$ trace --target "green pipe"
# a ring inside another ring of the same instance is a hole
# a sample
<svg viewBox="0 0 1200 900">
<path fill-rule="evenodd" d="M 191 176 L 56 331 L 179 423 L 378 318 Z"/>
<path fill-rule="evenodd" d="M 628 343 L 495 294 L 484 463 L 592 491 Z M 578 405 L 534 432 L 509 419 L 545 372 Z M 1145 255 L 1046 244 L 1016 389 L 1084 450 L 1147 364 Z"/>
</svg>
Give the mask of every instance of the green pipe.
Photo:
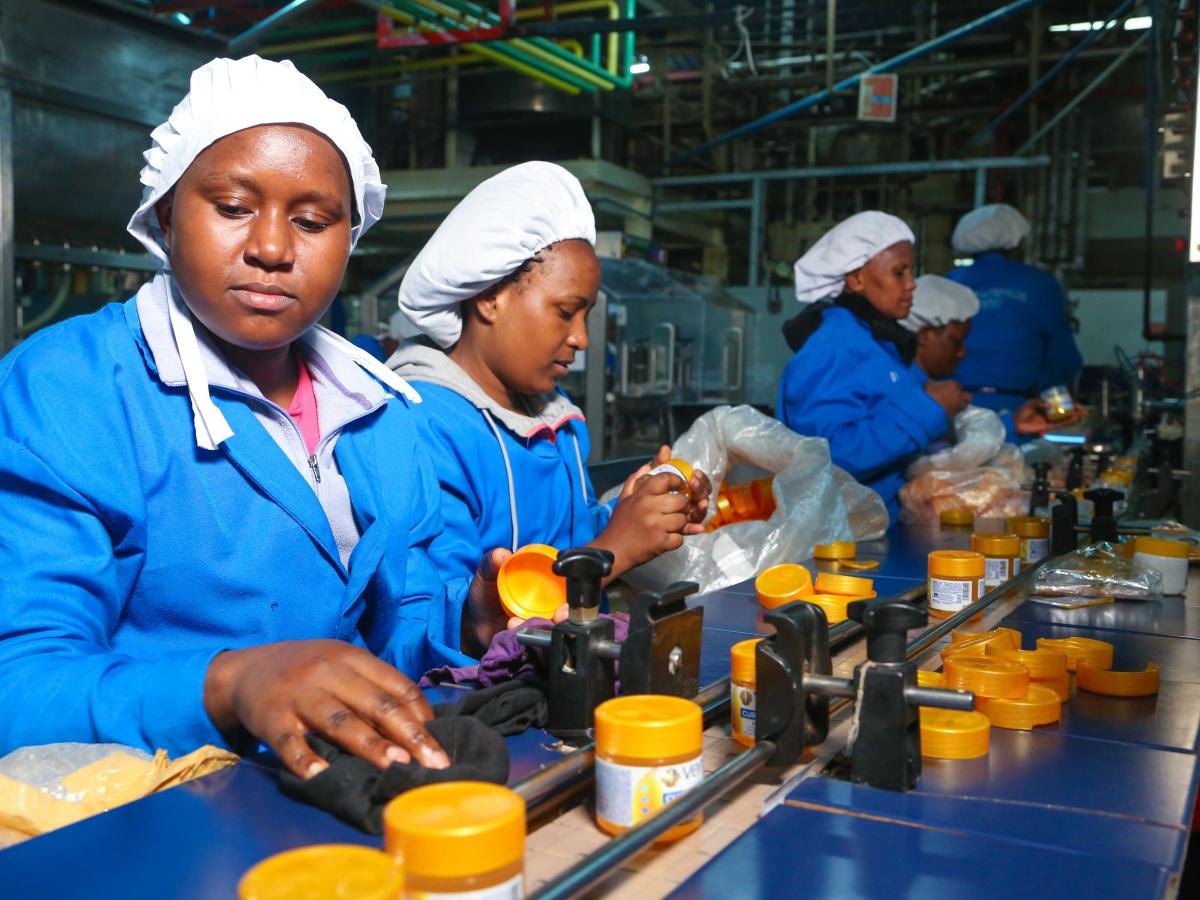
<svg viewBox="0 0 1200 900">
<path fill-rule="evenodd" d="M 293 37 L 301 37 L 346 31 L 351 31 L 376 28 L 376 21 L 373 17 L 361 19 L 339 19 L 285 29 L 281 28 L 272 32 L 272 39 L 280 43 Z"/>
<path fill-rule="evenodd" d="M 632 86 L 633 76 L 629 73 L 635 57 L 635 33 L 631 31 L 624 34 L 625 42 L 624 64 L 622 68 L 624 73 L 622 86 L 627 87 Z M 625 0 L 625 18 L 634 18 L 636 14 L 636 0 Z"/>
<path fill-rule="evenodd" d="M 602 58 L 602 42 L 600 33 L 593 33 L 591 43 L 591 60 L 593 64 L 600 67 Z"/>
<path fill-rule="evenodd" d="M 513 47 L 504 42 L 482 42 L 492 50 L 588 92 L 593 92 L 597 89 L 595 84 L 578 76 L 568 69 L 561 69 L 549 66 L 535 56 Z M 393 5 L 418 19 L 420 21 L 452 29 L 462 24 L 450 18 L 435 13 L 431 15 L 428 8 L 406 0 L 394 0 Z M 579 59 L 554 45 L 556 49 L 572 60 Z"/>
</svg>

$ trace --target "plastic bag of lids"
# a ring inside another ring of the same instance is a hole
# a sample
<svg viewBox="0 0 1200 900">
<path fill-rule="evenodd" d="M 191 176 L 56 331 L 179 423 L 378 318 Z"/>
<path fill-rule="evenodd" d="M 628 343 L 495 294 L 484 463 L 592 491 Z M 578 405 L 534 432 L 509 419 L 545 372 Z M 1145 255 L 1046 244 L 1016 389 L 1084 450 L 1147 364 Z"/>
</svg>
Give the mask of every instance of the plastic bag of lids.
<svg viewBox="0 0 1200 900">
<path fill-rule="evenodd" d="M 1026 513 L 1029 495 L 1021 488 L 1025 461 L 1016 445 L 1005 444 L 1005 429 L 998 415 L 991 410 L 971 406 L 956 415 L 954 423 L 957 440 L 952 446 L 915 460 L 907 469 L 906 476 L 909 480 L 900 490 L 901 520 L 908 523 L 921 524 L 936 521 L 943 511 L 954 509 L 968 509 L 980 518 L 999 518 Z"/>
<path fill-rule="evenodd" d="M 660 590 L 679 580 L 695 581 L 706 592 L 744 581 L 769 566 L 808 558 L 815 544 L 843 540 L 865 541 L 883 536 L 889 523 L 886 508 L 880 496 L 832 464 L 826 440 L 803 436 L 749 406 L 719 407 L 702 415 L 672 448 L 672 453 L 708 474 L 714 486 L 713 497 L 735 463 L 746 462 L 773 474 L 772 490 L 777 506 L 768 519 L 733 523 L 711 532 L 686 537 L 682 547 L 628 572 L 624 578 L 638 589 Z"/>
<path fill-rule="evenodd" d="M 1162 598 L 1162 575 L 1156 570 L 1137 571 L 1130 560 L 1116 551 L 1111 543 L 1100 542 L 1069 553 L 1039 570 L 1034 578 L 1031 600 L 1044 602 L 1054 606 L 1090 605 L 1086 602 L 1106 598 L 1140 600 L 1154 600 Z M 1079 601 L 1072 604 L 1061 602 L 1061 597 Z"/>
<path fill-rule="evenodd" d="M 0 847 L 50 831 L 236 763 L 238 756 L 209 744 L 172 762 L 163 749 L 153 756 L 141 750 L 117 744 L 61 743 L 20 748 L 0 759 Z"/>
</svg>

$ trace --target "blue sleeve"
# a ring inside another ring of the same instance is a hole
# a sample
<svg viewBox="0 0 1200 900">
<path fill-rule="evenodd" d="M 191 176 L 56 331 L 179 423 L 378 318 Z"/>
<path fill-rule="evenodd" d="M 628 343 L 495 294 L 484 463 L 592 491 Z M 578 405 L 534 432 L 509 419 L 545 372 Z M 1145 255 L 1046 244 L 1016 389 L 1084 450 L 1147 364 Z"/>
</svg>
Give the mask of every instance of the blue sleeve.
<svg viewBox="0 0 1200 900">
<path fill-rule="evenodd" d="M 800 434 L 824 437 L 828 440 L 833 461 L 861 481 L 868 481 L 879 472 L 922 450 L 946 431 L 947 423 L 943 409 L 911 380 L 903 402 L 889 397 L 870 403 L 860 362 L 840 349 L 815 344 L 811 341 L 787 363 L 781 383 L 779 403 L 781 420 Z"/>
<path fill-rule="evenodd" d="M 155 659 L 135 659 L 114 651 L 109 644 L 138 574 L 116 540 L 124 527 L 112 511 L 100 508 L 81 487 L 70 484 L 70 473 L 58 472 L 31 450 L 7 438 L 0 438 L 0 573 L 21 573 L 19 578 L 4 576 L 0 589 L 0 733 L 0 749 L 65 741 L 115 742 L 129 745 L 185 750 L 208 743 L 226 745 L 208 717 L 203 704 L 203 688 L 208 666 L 220 649 L 165 650 Z M 83 440 L 104 440 L 103 436 L 91 435 Z"/>
<path fill-rule="evenodd" d="M 1043 351 L 1040 370 L 1041 376 L 1039 387 L 1044 388 L 1056 385 L 1071 385 L 1079 374 L 1083 361 L 1076 344 L 1067 315 L 1065 294 L 1056 279 L 1045 273 L 1038 273 L 1045 276 L 1045 303 L 1039 304 L 1043 317 L 1039 328 L 1043 337 Z"/>
<path fill-rule="evenodd" d="M 590 436 L 584 421 L 572 421 L 569 426 L 572 434 L 577 443 L 584 474 L 586 494 L 588 501 L 588 509 L 593 535 L 597 535 L 606 528 L 610 520 L 617 501 L 616 497 L 606 503 L 600 503 L 586 467 L 590 455 Z"/>
</svg>

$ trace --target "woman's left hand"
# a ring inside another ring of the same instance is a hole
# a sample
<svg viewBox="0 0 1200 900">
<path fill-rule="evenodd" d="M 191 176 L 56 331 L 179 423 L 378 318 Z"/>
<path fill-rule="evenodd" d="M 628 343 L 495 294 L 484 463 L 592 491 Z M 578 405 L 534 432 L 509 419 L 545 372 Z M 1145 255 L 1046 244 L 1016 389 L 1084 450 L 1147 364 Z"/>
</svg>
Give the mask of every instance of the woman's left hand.
<svg viewBox="0 0 1200 900">
<path fill-rule="evenodd" d="M 461 635 L 463 652 L 476 657 L 480 657 L 496 634 L 521 623 L 520 619 L 510 618 L 500 602 L 497 578 L 500 567 L 512 554 L 508 549 L 495 548 L 484 556 L 471 583 L 463 613 Z"/>
</svg>

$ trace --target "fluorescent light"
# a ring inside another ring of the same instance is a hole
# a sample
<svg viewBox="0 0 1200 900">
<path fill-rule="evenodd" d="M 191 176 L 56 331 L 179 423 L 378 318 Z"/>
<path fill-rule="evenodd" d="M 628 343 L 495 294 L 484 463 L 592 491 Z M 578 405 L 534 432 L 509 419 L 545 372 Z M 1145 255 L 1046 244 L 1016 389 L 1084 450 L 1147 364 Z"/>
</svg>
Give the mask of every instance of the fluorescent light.
<svg viewBox="0 0 1200 900">
<path fill-rule="evenodd" d="M 1150 29 L 1152 22 L 1152 17 L 1148 16 L 1141 16 L 1137 17 L 1132 17 L 1124 21 L 1124 30 L 1141 30 Z"/>
<path fill-rule="evenodd" d="M 181 25 L 187 26 L 191 24 L 192 20 L 190 16 L 182 12 L 175 12 L 174 17 Z"/>
<path fill-rule="evenodd" d="M 965 257 L 961 258 L 955 258 L 953 262 L 955 267 L 964 267 L 973 265 L 974 261 L 973 257 Z"/>
<path fill-rule="evenodd" d="M 651 68 L 648 58 L 644 55 L 640 55 L 637 60 L 631 63 L 629 67 L 629 74 L 634 75 L 647 74 Z"/>
<path fill-rule="evenodd" d="M 1087 32 L 1114 29 L 1117 25 L 1117 20 L 1097 20 L 1069 23 L 1062 23 L 1050 25 L 1048 31 L 1057 33 L 1068 32 Z M 1140 16 L 1126 19 L 1123 24 L 1124 30 L 1143 30 L 1151 27 L 1152 21 L 1151 16 Z"/>
</svg>

